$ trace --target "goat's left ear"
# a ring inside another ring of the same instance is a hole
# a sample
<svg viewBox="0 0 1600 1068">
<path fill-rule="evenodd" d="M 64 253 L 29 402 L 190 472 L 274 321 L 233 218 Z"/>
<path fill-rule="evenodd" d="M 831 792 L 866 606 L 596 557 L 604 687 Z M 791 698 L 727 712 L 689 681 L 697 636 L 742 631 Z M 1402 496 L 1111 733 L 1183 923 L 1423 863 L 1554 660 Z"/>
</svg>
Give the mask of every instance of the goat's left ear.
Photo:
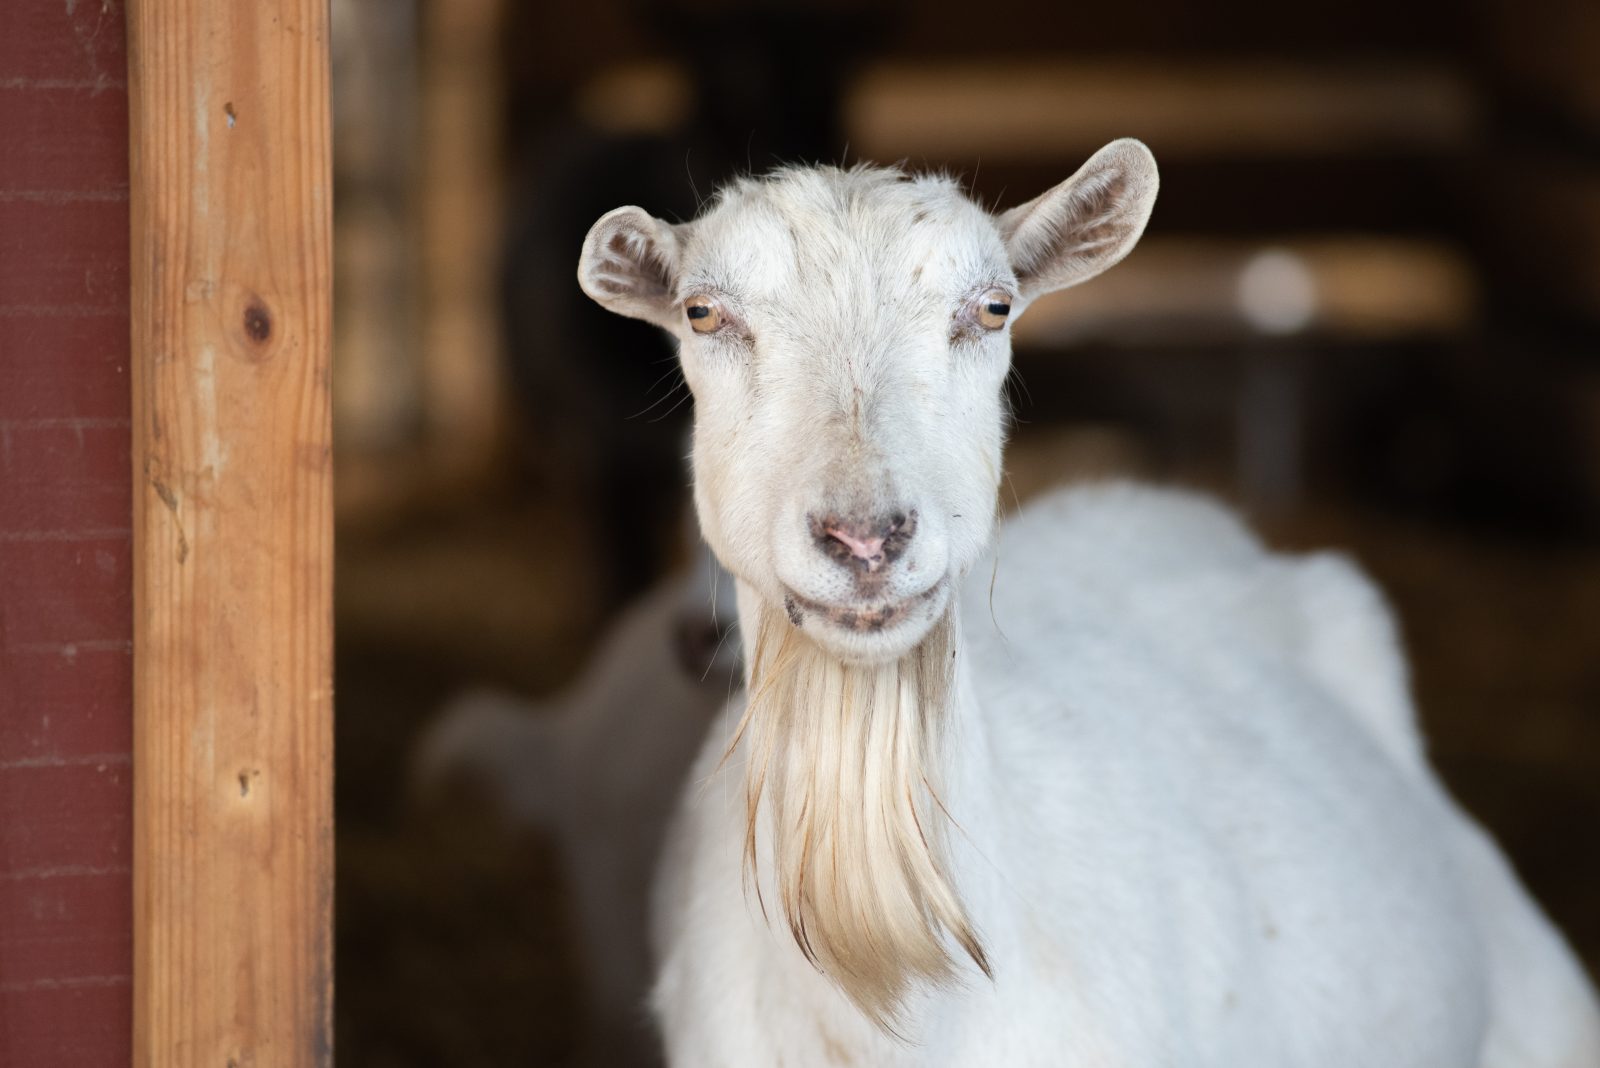
<svg viewBox="0 0 1600 1068">
<path fill-rule="evenodd" d="M 1028 299 L 1082 282 L 1118 263 L 1135 246 L 1149 219 L 1160 183 L 1154 156 L 1144 144 L 1134 139 L 1121 139 L 1102 148 L 1070 178 L 1036 198 L 996 218 L 1023 296 Z"/>
<path fill-rule="evenodd" d="M 585 293 L 601 305 L 621 315 L 645 320 L 672 331 L 682 319 L 681 310 L 675 305 L 680 246 L 675 228 L 635 206 L 626 206 L 607 213 L 592 226 L 585 240 L 578 267 L 578 282 Z"/>
</svg>

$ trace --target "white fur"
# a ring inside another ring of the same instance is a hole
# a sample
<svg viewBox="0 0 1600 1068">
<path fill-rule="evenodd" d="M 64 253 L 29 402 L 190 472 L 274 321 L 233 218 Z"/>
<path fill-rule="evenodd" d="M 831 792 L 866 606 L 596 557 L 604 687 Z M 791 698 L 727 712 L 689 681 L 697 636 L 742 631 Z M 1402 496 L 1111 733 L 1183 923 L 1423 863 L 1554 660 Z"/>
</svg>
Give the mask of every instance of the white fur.
<svg viewBox="0 0 1600 1068">
<path fill-rule="evenodd" d="M 631 604 L 601 642 L 588 666 L 570 688 L 538 704 L 507 693 L 472 691 L 451 699 L 415 748 L 413 781 L 427 792 L 458 776 L 471 781 L 512 825 L 540 828 L 552 834 L 567 876 L 575 922 L 573 936 L 584 987 L 585 1018 L 577 1025 L 580 1063 L 601 1068 L 627 1068 L 656 1062 L 644 1004 L 651 980 L 647 928 L 649 885 L 672 809 L 708 727 L 726 700 L 738 670 L 738 640 L 731 635 L 707 665 L 686 666 L 679 657 L 681 635 L 700 633 L 718 623 L 733 624 L 731 581 L 701 548 L 691 571 L 665 580 Z"/>
<path fill-rule="evenodd" d="M 731 717 L 708 738 L 667 847 L 654 920 L 660 969 L 654 1001 L 671 1063 L 702 1068 L 777 1065 L 1084 1065 L 1432 1068 L 1573 1068 L 1600 1063 L 1600 1023 L 1587 979 L 1494 848 L 1446 796 L 1422 757 L 1392 623 L 1377 593 L 1342 559 L 1270 555 L 1225 511 L 1190 496 L 1117 486 L 1059 494 L 1031 505 L 1002 534 L 993 593 L 984 554 L 993 538 L 1007 333 L 965 329 L 971 295 L 997 286 L 1025 300 L 1104 270 L 1134 244 L 1155 198 L 1155 166 L 1141 145 L 1118 141 L 1062 186 L 1005 216 L 988 217 L 946 182 L 879 171 L 792 171 L 735 187 L 702 219 L 675 228 L 624 208 L 595 224 L 578 274 L 596 300 L 674 331 L 696 400 L 695 495 L 706 538 L 736 577 L 756 698 L 749 717 L 778 723 L 816 710 L 767 700 L 756 637 L 797 595 L 817 607 L 788 615 L 817 677 L 912 662 L 931 635 L 954 635 L 953 679 L 935 706 L 873 705 L 937 719 L 925 753 L 927 784 L 904 806 L 874 792 L 897 780 L 902 742 L 861 741 L 861 783 L 842 784 L 839 755 L 812 729 L 771 732 L 754 755 Z M 814 545 L 805 517 L 821 509 L 864 514 L 911 507 L 922 521 L 883 587 L 865 591 Z M 820 833 L 761 793 L 773 760 L 805 789 L 836 781 L 857 801 L 834 807 Z M 796 843 L 886 841 L 884 856 L 847 850 L 824 876 L 848 880 L 842 891 L 810 893 Z M 919 905 L 891 885 L 903 873 L 954 888 L 959 914 Z M 947 968 L 898 954 L 913 919 L 945 943 Z M 840 952 L 808 953 L 771 911 L 777 901 L 794 927 L 840 930 Z M 696 336 L 680 303 L 700 295 L 719 301 L 724 329 Z M 859 902 L 887 918 L 880 942 L 826 913 Z M 949 816 L 911 862 L 906 812 Z M 888 606 L 901 612 L 879 630 L 839 623 Z M 838 974 L 876 946 L 883 975 Z M 754 833 L 752 884 L 744 882 L 747 833 Z M 793 693 L 838 693 L 802 679 Z M 970 929 L 981 950 L 955 944 Z"/>
</svg>

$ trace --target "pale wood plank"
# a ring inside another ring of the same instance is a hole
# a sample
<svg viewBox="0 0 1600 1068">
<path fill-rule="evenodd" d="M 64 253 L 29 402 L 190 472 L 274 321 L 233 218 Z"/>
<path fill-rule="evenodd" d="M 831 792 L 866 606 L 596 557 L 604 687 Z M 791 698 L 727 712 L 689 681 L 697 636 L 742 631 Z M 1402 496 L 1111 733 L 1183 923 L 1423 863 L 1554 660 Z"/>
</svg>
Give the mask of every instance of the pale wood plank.
<svg viewBox="0 0 1600 1068">
<path fill-rule="evenodd" d="M 1424 64 L 1337 66 L 1148 62 L 1063 63 L 1046 61 L 994 63 L 976 62 L 940 65 L 881 63 L 863 70 L 847 100 L 845 122 L 852 150 L 867 159 L 985 160 L 1034 159 L 1067 151 L 1076 154 L 1120 136 L 1139 136 L 1163 159 L 1233 152 L 1312 156 L 1399 149 L 1410 153 L 1460 150 L 1481 124 L 1481 107 L 1468 86 L 1448 69 Z"/>
<path fill-rule="evenodd" d="M 1160 160 L 1248 153 L 1308 157 L 1398 150 L 1408 154 L 1455 152 L 1469 144 L 1483 122 L 1482 103 L 1459 73 L 1437 64 L 1404 61 L 1379 64 L 1331 64 L 1008 58 L 934 62 L 897 59 L 867 62 L 847 88 L 843 117 L 851 159 L 973 166 L 974 161 L 1048 161 L 1084 155 L 1115 137 L 1136 136 L 1148 142 Z M 694 74 L 684 63 L 655 59 L 626 61 L 597 69 L 578 88 L 575 104 L 587 122 L 614 133 L 671 133 L 687 122 L 694 97 Z"/>
<path fill-rule="evenodd" d="M 255 0 L 249 4 L 182 0 L 134 0 L 129 4 L 135 547 L 135 1065 L 234 1068 L 331 1064 L 332 704 L 331 686 L 330 173 L 326 0 Z"/>
<path fill-rule="evenodd" d="M 1461 251 L 1450 246 L 1423 240 L 1366 235 L 1296 236 L 1273 242 L 1147 236 L 1128 259 L 1089 284 L 1044 297 L 1012 327 L 1018 345 L 1064 348 L 1090 341 L 1183 345 L 1245 342 L 1269 333 L 1299 334 L 1331 341 L 1359 342 L 1452 336 L 1471 328 L 1479 311 L 1478 280 Z M 1251 318 L 1242 292 L 1245 272 L 1266 255 L 1290 263 L 1300 275 L 1306 290 L 1303 321 L 1281 330 L 1266 329 Z"/>
</svg>

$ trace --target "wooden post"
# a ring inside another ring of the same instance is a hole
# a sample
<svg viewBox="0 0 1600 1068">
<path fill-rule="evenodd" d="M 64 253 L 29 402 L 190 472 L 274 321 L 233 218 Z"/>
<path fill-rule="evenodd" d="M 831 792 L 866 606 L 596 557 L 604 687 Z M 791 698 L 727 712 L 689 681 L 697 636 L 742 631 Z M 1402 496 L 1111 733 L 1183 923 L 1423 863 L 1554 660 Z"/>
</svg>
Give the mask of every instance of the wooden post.
<svg viewBox="0 0 1600 1068">
<path fill-rule="evenodd" d="M 147 1067 L 257 1068 L 331 1064 L 331 732 L 330 142 L 326 0 L 131 0 L 129 14 L 132 263 L 135 733 L 134 1064 Z"/>
</svg>

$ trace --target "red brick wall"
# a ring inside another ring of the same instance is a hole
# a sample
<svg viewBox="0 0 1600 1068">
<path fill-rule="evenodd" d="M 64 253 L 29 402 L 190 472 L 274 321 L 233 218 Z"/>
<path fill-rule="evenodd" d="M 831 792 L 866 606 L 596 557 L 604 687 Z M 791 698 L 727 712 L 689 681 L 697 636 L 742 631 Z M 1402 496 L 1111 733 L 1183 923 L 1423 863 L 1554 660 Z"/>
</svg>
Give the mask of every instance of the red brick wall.
<svg viewBox="0 0 1600 1068">
<path fill-rule="evenodd" d="M 131 579 L 130 546 L 127 108 L 123 0 L 0 0 L 0 1064 L 9 1068 L 118 1068 L 131 1060 Z"/>
</svg>

